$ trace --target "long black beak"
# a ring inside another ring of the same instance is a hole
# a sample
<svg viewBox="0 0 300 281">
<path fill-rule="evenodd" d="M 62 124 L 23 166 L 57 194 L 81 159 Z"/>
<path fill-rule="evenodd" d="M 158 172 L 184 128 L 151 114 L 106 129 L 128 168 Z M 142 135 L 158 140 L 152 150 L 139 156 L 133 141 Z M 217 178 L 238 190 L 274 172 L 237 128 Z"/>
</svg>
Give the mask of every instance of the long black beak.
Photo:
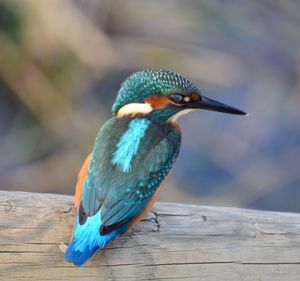
<svg viewBox="0 0 300 281">
<path fill-rule="evenodd" d="M 231 114 L 244 115 L 248 115 L 245 112 L 238 109 L 222 103 L 206 97 L 202 95 L 200 97 L 199 95 L 199 100 L 192 102 L 187 106 L 190 108 L 196 108 L 214 111 L 226 113 Z"/>
</svg>

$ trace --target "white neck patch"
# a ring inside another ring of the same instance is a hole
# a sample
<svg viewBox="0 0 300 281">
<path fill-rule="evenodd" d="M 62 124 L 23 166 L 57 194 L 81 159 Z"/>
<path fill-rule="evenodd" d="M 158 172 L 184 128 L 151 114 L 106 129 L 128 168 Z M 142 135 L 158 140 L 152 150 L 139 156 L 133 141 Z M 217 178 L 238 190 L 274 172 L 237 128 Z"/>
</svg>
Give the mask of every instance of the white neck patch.
<svg viewBox="0 0 300 281">
<path fill-rule="evenodd" d="M 142 114 L 144 115 L 150 113 L 153 109 L 149 103 L 129 103 L 131 104 L 127 104 L 120 108 L 117 113 L 117 117 L 121 118 L 127 115 L 133 115 Z"/>
<path fill-rule="evenodd" d="M 170 122 L 174 122 L 180 117 L 196 110 L 197 109 L 186 109 L 181 111 L 180 111 L 172 116 L 167 120 Z"/>
</svg>

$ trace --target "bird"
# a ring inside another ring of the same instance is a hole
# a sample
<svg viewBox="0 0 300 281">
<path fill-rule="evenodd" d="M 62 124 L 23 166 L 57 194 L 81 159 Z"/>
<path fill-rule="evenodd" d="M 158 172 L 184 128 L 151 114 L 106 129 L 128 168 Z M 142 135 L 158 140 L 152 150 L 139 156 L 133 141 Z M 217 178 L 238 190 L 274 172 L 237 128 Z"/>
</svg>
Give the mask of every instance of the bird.
<svg viewBox="0 0 300 281">
<path fill-rule="evenodd" d="M 69 245 L 63 247 L 64 258 L 78 267 L 83 264 L 94 255 L 96 251 L 103 248 L 120 234 L 124 233 L 133 225 L 142 219 L 151 208 L 159 195 L 163 181 L 169 173 L 178 155 L 181 142 L 181 132 L 177 121 L 178 117 L 198 109 L 202 109 L 246 116 L 245 112 L 204 96 L 199 89 L 186 78 L 172 71 L 148 69 L 133 73 L 122 83 L 112 107 L 112 118 L 105 122 L 97 134 L 92 152 L 86 159 L 78 175 L 74 201 L 77 213 L 73 234 Z"/>
</svg>

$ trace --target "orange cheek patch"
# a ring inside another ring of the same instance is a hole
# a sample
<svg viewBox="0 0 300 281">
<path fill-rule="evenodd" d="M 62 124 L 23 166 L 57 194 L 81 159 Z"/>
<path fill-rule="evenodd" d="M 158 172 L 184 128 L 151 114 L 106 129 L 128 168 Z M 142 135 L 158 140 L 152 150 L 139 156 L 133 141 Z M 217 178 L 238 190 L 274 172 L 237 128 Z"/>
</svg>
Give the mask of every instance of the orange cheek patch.
<svg viewBox="0 0 300 281">
<path fill-rule="evenodd" d="M 194 94 L 190 96 L 191 101 L 193 101 L 194 102 L 199 100 L 199 96 L 196 94 Z"/>
<path fill-rule="evenodd" d="M 170 104 L 170 100 L 166 97 L 156 96 L 152 96 L 145 99 L 145 103 L 147 103 L 151 105 L 151 106 L 154 110 L 162 108 Z"/>
</svg>

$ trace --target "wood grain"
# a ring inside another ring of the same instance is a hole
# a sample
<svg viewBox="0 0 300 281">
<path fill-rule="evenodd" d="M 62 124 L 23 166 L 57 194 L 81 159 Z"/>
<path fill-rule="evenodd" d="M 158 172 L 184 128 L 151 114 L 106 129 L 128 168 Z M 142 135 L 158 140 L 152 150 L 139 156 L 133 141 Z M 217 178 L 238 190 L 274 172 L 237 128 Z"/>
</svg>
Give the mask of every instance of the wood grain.
<svg viewBox="0 0 300 281">
<path fill-rule="evenodd" d="M 65 261 L 58 247 L 61 241 L 67 243 L 71 234 L 74 217 L 74 210 L 71 196 L 0 191 L 0 280 L 190 280 L 203 280 L 207 281 L 222 280 L 253 280 L 274 281 L 278 280 L 293 281 L 300 280 L 300 214 L 256 211 L 233 208 L 209 207 L 164 203 L 158 203 L 145 219 L 129 232 L 113 241 L 108 248 L 98 253 L 84 267 L 75 267 Z"/>
</svg>

